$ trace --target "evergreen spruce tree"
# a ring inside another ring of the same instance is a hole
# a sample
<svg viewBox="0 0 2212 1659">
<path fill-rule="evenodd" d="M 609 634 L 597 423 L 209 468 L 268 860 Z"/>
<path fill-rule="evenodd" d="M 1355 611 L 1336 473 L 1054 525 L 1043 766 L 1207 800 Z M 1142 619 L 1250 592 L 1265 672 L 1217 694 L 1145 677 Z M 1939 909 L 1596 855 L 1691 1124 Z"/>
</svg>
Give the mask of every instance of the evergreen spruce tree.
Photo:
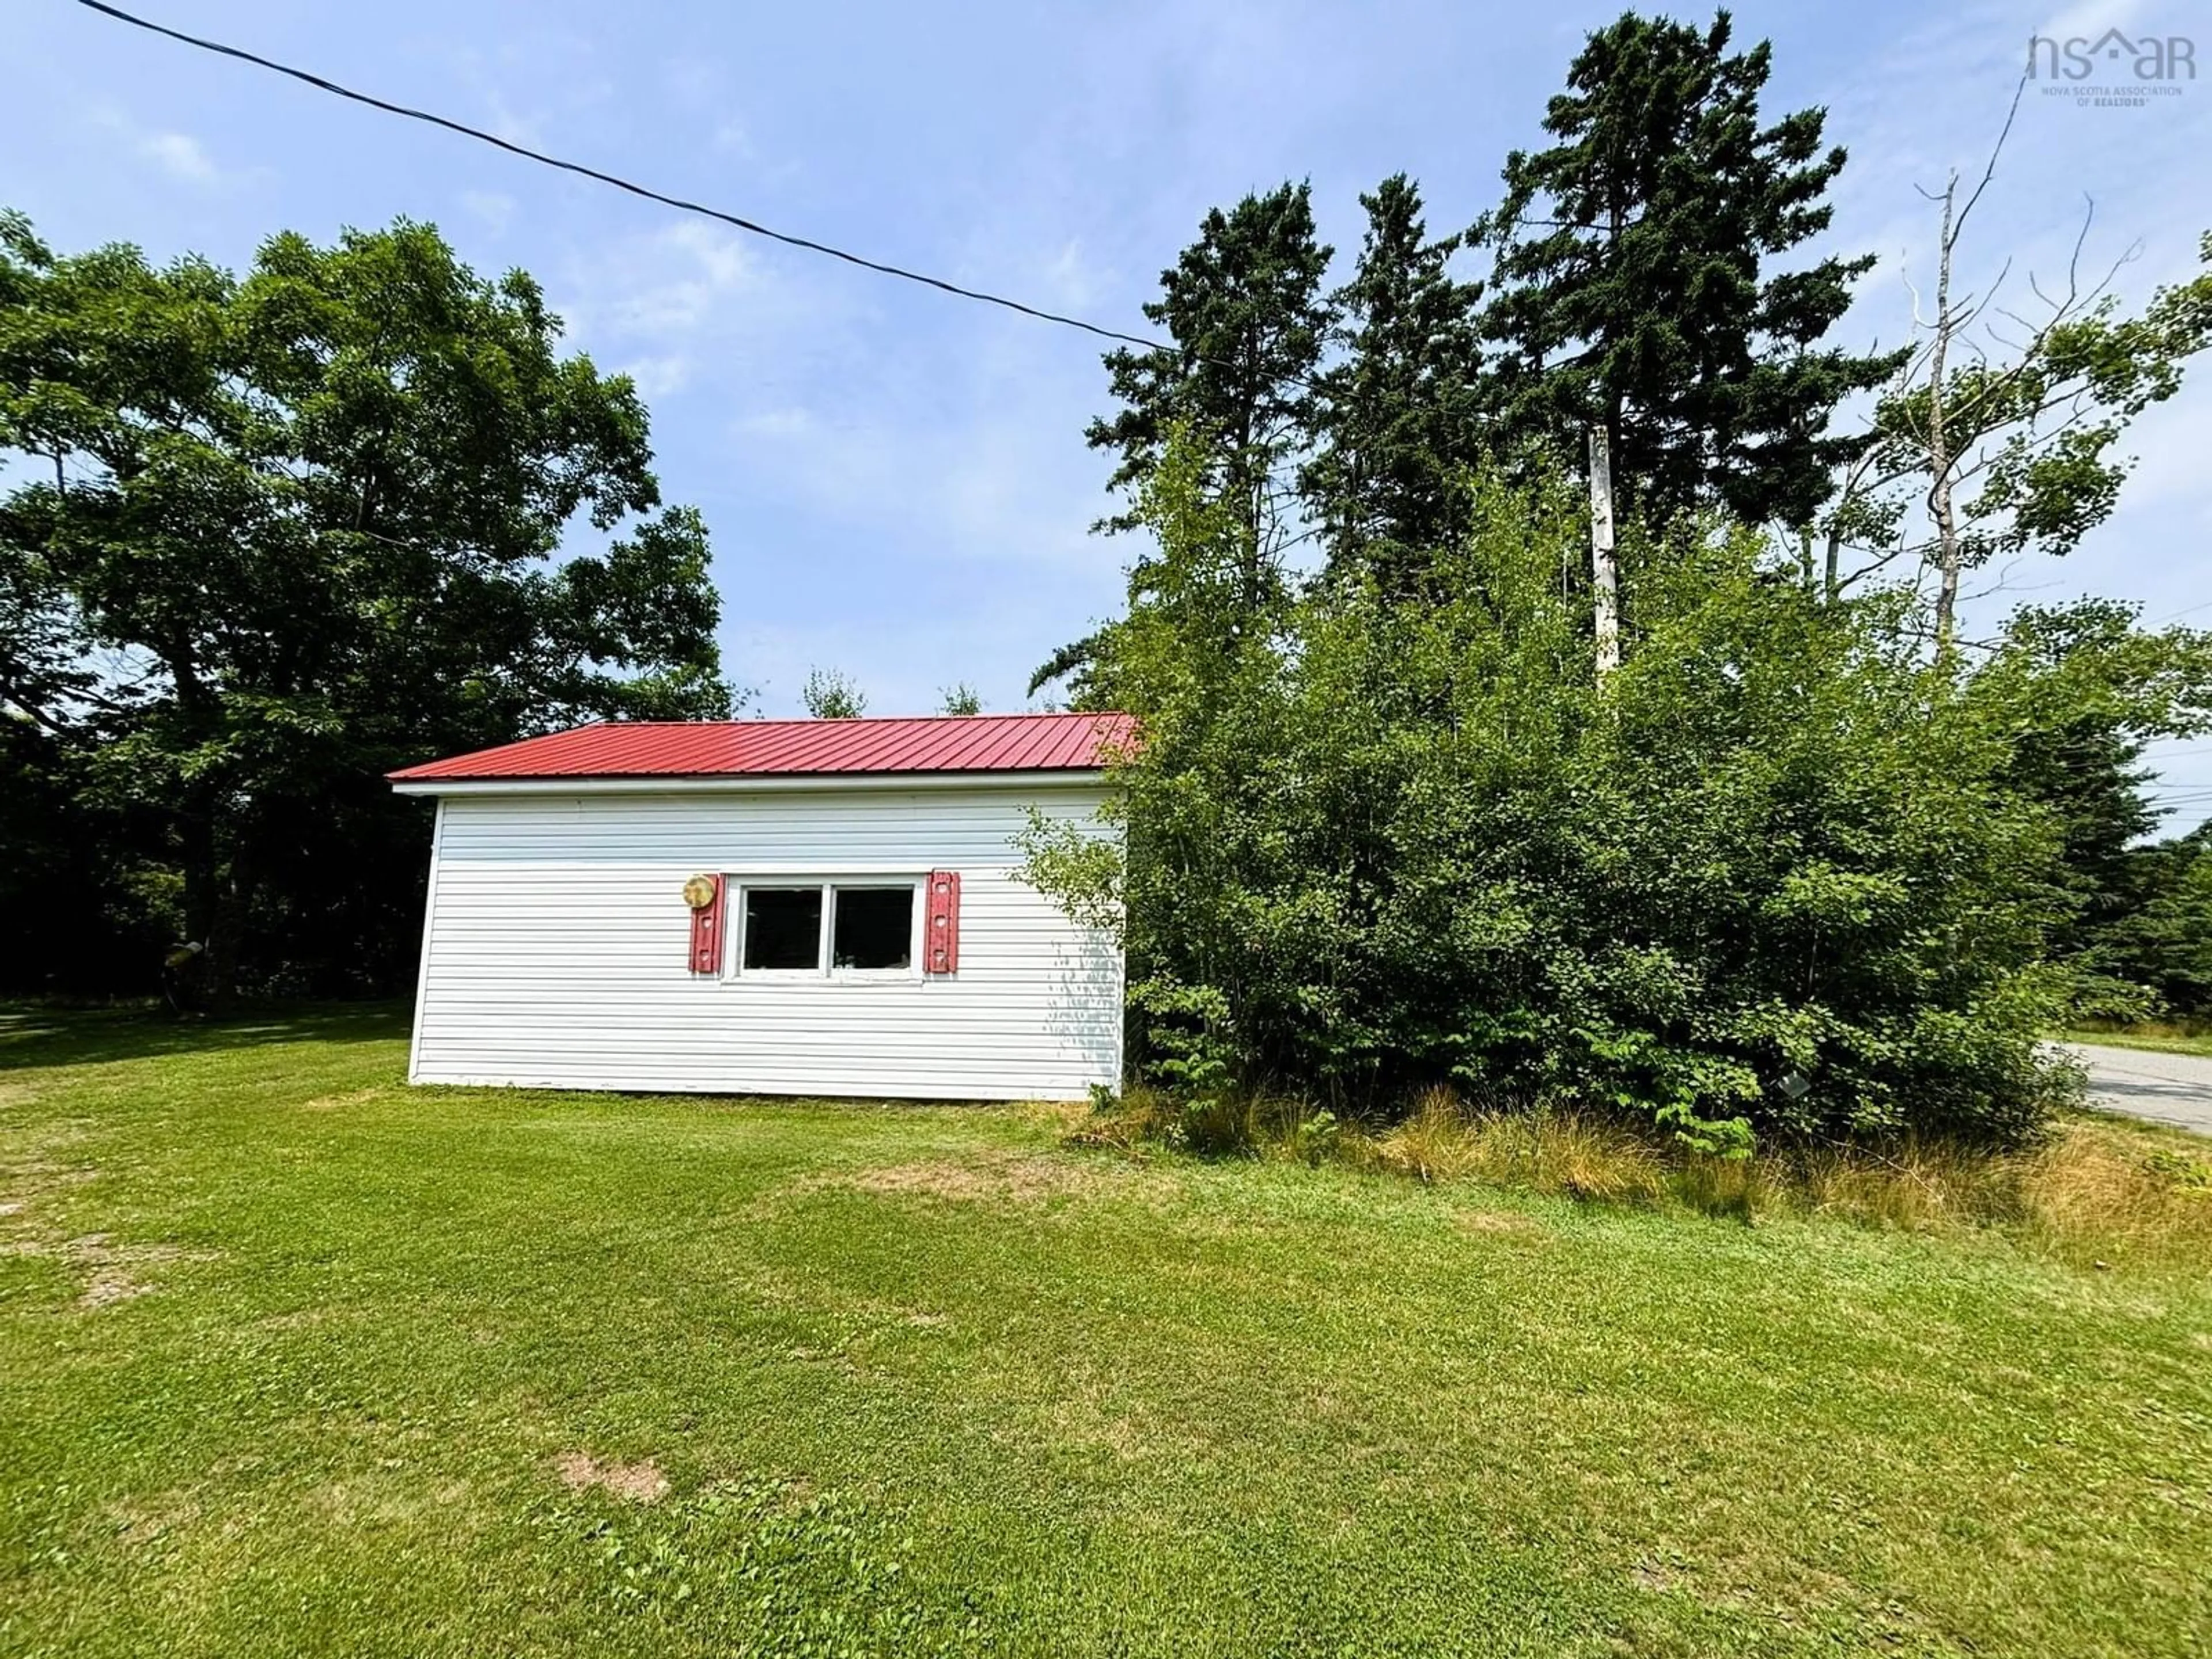
<svg viewBox="0 0 2212 1659">
<path fill-rule="evenodd" d="M 1118 348 L 1103 358 L 1120 410 L 1088 428 L 1088 443 L 1118 457 L 1109 485 L 1132 502 L 1157 471 L 1170 432 L 1183 427 L 1200 435 L 1212 458 L 1206 486 L 1216 498 L 1232 505 L 1243 533 L 1240 587 L 1243 605 L 1256 616 L 1280 590 L 1277 560 L 1291 520 L 1287 471 L 1310 445 L 1317 411 L 1313 380 L 1332 317 L 1322 286 L 1333 250 L 1317 242 L 1307 184 L 1287 184 L 1206 215 L 1199 237 L 1162 276 L 1162 295 L 1143 309 L 1173 343 L 1147 352 Z M 1036 672 L 1030 689 L 1081 671 L 1097 644 L 1095 637 L 1060 648 Z M 1097 526 L 1110 532 L 1135 527 L 1134 513 L 1126 508 Z"/>
<path fill-rule="evenodd" d="M 1860 441 L 1826 432 L 1838 403 L 1887 379 L 1899 359 L 1817 347 L 1849 305 L 1850 285 L 1873 259 L 1832 258 L 1779 273 L 1766 265 L 1826 229 L 1832 214 L 1823 198 L 1846 159 L 1842 148 L 1822 149 L 1825 111 L 1810 107 L 1763 126 L 1758 103 L 1771 69 L 1768 45 L 1731 53 L 1729 15 L 1722 10 L 1708 29 L 1629 14 L 1590 36 L 1542 123 L 1555 144 L 1508 158 L 1504 201 L 1474 230 L 1497 253 L 1485 331 L 1504 349 L 1489 382 L 1507 435 L 1542 435 L 1578 455 L 1588 424 L 1604 424 L 1624 507 L 1662 517 L 1717 502 L 1746 520 L 1805 526 L 1832 489 L 1832 471 Z"/>
<path fill-rule="evenodd" d="M 1428 239 L 1418 185 L 1401 173 L 1360 198 L 1370 221 L 1352 281 L 1333 296 L 1345 319 L 1336 332 L 1348 356 L 1324 376 L 1321 428 L 1326 444 L 1301 479 L 1312 512 L 1326 530 L 1332 571 L 1371 570 L 1386 592 L 1402 596 L 1414 590 L 1432 552 L 1461 528 L 1462 472 L 1483 447 L 1478 283 L 1455 279 L 1447 268 L 1462 238 Z"/>
</svg>

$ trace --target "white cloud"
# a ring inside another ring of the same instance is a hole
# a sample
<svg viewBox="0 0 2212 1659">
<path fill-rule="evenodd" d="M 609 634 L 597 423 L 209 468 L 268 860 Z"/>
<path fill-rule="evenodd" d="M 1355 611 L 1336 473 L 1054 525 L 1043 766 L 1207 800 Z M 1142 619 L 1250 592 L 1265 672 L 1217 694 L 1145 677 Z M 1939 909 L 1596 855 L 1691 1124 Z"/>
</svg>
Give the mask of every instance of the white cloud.
<svg viewBox="0 0 2212 1659">
<path fill-rule="evenodd" d="M 781 407 L 762 410 L 742 416 L 733 424 L 733 430 L 741 436 L 767 439 L 797 437 L 812 430 L 815 424 L 813 417 L 805 409 L 795 407 Z"/>
<path fill-rule="evenodd" d="M 690 256 L 697 264 L 704 277 L 717 289 L 732 287 L 750 273 L 754 264 L 739 234 L 694 218 L 680 221 L 669 227 L 661 238 L 665 245 Z"/>
<path fill-rule="evenodd" d="M 486 125 L 492 133 L 508 143 L 535 148 L 541 143 L 538 120 L 516 110 L 500 90 L 492 88 L 483 94 L 487 112 Z"/>
<path fill-rule="evenodd" d="M 735 231 L 696 218 L 671 220 L 574 252 L 549 285 L 574 338 L 605 362 L 684 357 L 700 372 L 689 384 L 709 383 L 722 399 L 723 424 L 732 412 L 765 404 L 811 404 L 820 386 L 865 391 L 869 356 L 855 337 L 855 319 L 866 315 L 867 297 L 858 281 L 825 275 L 803 255 L 762 252 Z"/>
<path fill-rule="evenodd" d="M 679 392 L 690 380 L 694 366 L 690 359 L 681 354 L 667 354 L 640 359 L 622 364 L 617 371 L 631 378 L 640 392 L 647 401 Z"/>
<path fill-rule="evenodd" d="M 682 104 L 694 106 L 714 102 L 727 96 L 727 76 L 720 63 L 714 58 L 687 56 L 672 59 L 665 64 L 663 72 L 669 92 Z"/>
<path fill-rule="evenodd" d="M 88 112 L 91 123 L 123 140 L 134 155 L 174 179 L 202 188 L 225 186 L 252 176 L 259 168 L 232 172 L 218 165 L 204 143 L 187 132 L 155 129 L 142 125 L 122 107 L 101 101 L 92 106 Z"/>
<path fill-rule="evenodd" d="M 514 198 L 502 192 L 471 189 L 461 191 L 459 199 L 464 210 L 495 235 L 503 234 L 513 222 L 519 205 Z"/>
<path fill-rule="evenodd" d="M 578 312 L 621 335 L 665 339 L 690 334 L 708 326 L 753 274 L 750 257 L 738 243 L 738 234 L 696 221 L 678 221 L 647 234 L 603 250 L 580 271 L 578 284 L 586 295 Z"/>
<path fill-rule="evenodd" d="M 1105 503 L 1097 486 L 1104 471 L 1070 434 L 1080 432 L 1084 415 L 1038 376 L 1027 382 L 977 369 L 932 380 L 927 392 L 909 395 L 884 384 L 847 392 L 829 406 L 772 405 L 739 412 L 726 425 L 732 461 L 750 477 L 752 490 L 804 506 L 808 517 L 842 527 L 860 543 L 924 544 L 945 566 L 1013 586 L 1071 582 L 1095 592 L 1096 608 L 1107 608 L 1118 596 L 1120 568 L 1132 550 L 1091 537 L 1087 526 Z"/>
<path fill-rule="evenodd" d="M 2038 33 L 2045 37 L 2063 41 L 2078 37 L 2094 40 L 2110 28 L 2129 29 L 2143 9 L 2141 0 L 2081 0 L 2058 12 Z"/>
<path fill-rule="evenodd" d="M 1085 257 L 1080 241 L 1072 237 L 1044 267 L 1043 274 L 1059 303 L 1073 309 L 1086 308 L 1095 303 L 1110 283 L 1093 273 Z"/>
<path fill-rule="evenodd" d="M 211 184 L 218 181 L 222 175 L 198 140 L 185 133 L 167 132 L 146 135 L 137 142 L 138 151 L 173 176 L 196 184 Z"/>
</svg>

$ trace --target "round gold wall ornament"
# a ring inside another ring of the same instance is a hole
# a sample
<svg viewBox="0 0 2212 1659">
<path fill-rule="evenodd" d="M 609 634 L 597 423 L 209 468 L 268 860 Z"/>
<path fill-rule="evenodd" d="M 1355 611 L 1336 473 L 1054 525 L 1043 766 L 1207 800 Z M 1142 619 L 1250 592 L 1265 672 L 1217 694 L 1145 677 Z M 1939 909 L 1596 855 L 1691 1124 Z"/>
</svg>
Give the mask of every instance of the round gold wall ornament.
<svg viewBox="0 0 2212 1659">
<path fill-rule="evenodd" d="M 717 896 L 718 884 L 713 877 L 702 873 L 691 877 L 684 885 L 683 895 L 687 905 L 695 909 L 702 909 L 711 905 Z"/>
</svg>

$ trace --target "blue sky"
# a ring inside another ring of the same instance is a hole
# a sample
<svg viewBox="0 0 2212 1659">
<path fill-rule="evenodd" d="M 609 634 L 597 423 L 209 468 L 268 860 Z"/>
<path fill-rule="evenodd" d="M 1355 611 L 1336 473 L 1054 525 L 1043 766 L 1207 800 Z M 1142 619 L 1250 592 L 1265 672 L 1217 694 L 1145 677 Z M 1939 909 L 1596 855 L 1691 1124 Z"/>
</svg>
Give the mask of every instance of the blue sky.
<svg viewBox="0 0 2212 1659">
<path fill-rule="evenodd" d="M 769 714 L 791 713 L 810 665 L 855 674 L 876 713 L 927 712 L 948 682 L 972 681 L 992 709 L 1018 708 L 1031 665 L 1118 605 L 1127 544 L 1090 536 L 1108 467 L 1080 436 L 1106 400 L 1096 342 L 781 248 L 142 34 L 60 0 L 20 0 L 9 9 L 0 194 L 64 248 L 130 239 L 162 257 L 191 248 L 239 266 L 268 233 L 429 219 L 481 270 L 527 267 L 600 366 L 632 372 L 648 398 L 665 493 L 702 507 L 714 538 L 726 667 Z M 1503 154 L 1528 143 L 1580 39 L 1617 5 L 1301 4 L 642 6 L 467 0 L 337 8 L 235 0 L 139 0 L 143 13 L 802 234 L 1127 328 L 1206 208 L 1290 177 L 1310 178 L 1324 233 L 1346 258 L 1358 240 L 1358 191 L 1400 168 L 1422 181 L 1435 228 L 1460 226 L 1492 203 Z M 1771 110 L 1821 103 L 1853 157 L 1837 192 L 1836 247 L 1881 254 L 1843 337 L 1901 341 L 1934 225 L 1915 188 L 1979 163 L 2002 115 L 2029 33 L 2191 34 L 2212 72 L 2212 9 L 2196 3 L 1914 6 L 1875 0 L 1851 7 L 1739 5 L 1738 39 L 1775 41 Z M 2031 95 L 1971 244 L 1971 275 L 2062 271 L 2087 197 L 2096 200 L 2094 255 L 2141 250 L 2118 280 L 2129 298 L 2187 273 L 2212 214 L 2212 76 L 2148 109 L 2097 109 Z M 2212 603 L 2212 362 L 2130 437 L 2141 464 L 2121 512 L 2072 558 L 1982 573 L 1977 614 L 2087 590 L 2142 600 L 2152 619 Z M 2176 800 L 2212 797 L 2212 737 L 2168 746 Z"/>
</svg>

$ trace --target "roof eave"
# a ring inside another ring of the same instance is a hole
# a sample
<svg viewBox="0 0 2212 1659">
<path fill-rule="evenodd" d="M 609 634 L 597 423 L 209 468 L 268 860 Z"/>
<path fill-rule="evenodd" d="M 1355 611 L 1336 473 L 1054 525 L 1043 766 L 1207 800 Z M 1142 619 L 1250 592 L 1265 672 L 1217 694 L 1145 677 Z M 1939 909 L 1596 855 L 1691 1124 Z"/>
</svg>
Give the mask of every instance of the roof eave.
<svg viewBox="0 0 2212 1659">
<path fill-rule="evenodd" d="M 392 776 L 389 781 L 395 794 L 421 796 L 678 793 L 934 787 L 1072 787 L 1103 781 L 1106 771 L 1101 767 L 1058 769 L 845 773 L 678 775 L 446 778 Z"/>
</svg>

